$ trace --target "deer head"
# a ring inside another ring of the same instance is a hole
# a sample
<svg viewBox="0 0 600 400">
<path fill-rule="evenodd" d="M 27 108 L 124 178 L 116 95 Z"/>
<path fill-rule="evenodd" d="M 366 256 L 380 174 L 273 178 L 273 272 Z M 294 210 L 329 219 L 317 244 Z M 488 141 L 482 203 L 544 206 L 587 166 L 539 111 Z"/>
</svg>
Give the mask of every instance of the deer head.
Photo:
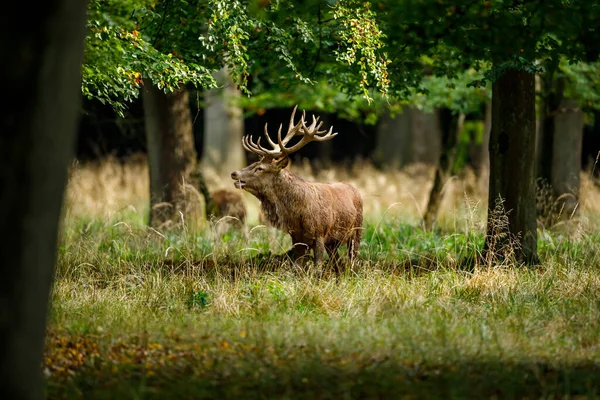
<svg viewBox="0 0 600 400">
<path fill-rule="evenodd" d="M 323 122 L 313 116 L 311 126 L 306 126 L 304 110 L 298 124 L 294 122 L 297 105 L 292 113 L 286 135 L 282 139 L 282 126 L 280 125 L 277 135 L 277 143 L 273 142 L 268 133 L 268 123 L 264 128 L 264 136 L 271 149 L 267 149 L 260 144 L 260 137 L 255 144 L 250 135 L 246 135 L 242 141 L 243 147 L 248 151 L 261 156 L 260 160 L 239 171 L 235 171 L 231 174 L 235 187 L 243 189 L 256 196 L 270 189 L 282 171 L 289 163 L 289 155 L 297 151 L 312 141 L 321 142 L 332 139 L 338 133 L 332 133 L 332 127 L 328 131 L 320 130 Z M 286 147 L 295 136 L 302 137 L 296 144 Z"/>
</svg>

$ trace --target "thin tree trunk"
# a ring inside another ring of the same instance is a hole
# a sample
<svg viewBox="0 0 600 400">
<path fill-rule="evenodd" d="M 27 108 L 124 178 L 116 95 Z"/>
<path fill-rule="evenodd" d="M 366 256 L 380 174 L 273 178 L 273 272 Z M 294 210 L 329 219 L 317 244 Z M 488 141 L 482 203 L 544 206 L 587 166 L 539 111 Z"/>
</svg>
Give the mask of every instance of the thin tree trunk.
<svg viewBox="0 0 600 400">
<path fill-rule="evenodd" d="M 203 154 L 203 164 L 209 165 L 219 172 L 230 173 L 243 167 L 245 163 L 245 154 L 241 142 L 244 132 L 244 122 L 243 111 L 238 104 L 240 91 L 230 77 L 226 68 L 223 68 L 214 75 L 220 88 L 207 90 L 204 95 L 205 101 L 204 137 Z"/>
<path fill-rule="evenodd" d="M 410 162 L 417 163 L 423 163 L 431 165 L 436 165 L 440 156 L 441 150 L 441 136 L 438 117 L 436 112 L 426 112 L 413 107 L 411 110 L 410 153 Z"/>
<path fill-rule="evenodd" d="M 198 214 L 199 202 L 194 202 L 190 187 L 196 187 L 197 182 L 193 180 L 197 165 L 197 156 L 194 144 L 188 93 L 186 89 L 180 88 L 171 93 L 166 94 L 148 81 L 145 81 L 143 93 L 145 122 L 149 162 L 151 204 L 149 225 L 156 228 L 165 226 L 165 224 L 177 224 L 181 222 L 181 218 L 195 218 Z"/>
<path fill-rule="evenodd" d="M 407 150 L 410 133 L 410 115 L 411 111 L 409 107 L 403 107 L 403 111 L 392 118 L 388 110 L 383 114 L 378 123 L 377 128 L 376 146 L 374 154 L 375 161 L 378 167 L 396 169 L 402 167 L 406 162 L 408 158 Z"/>
<path fill-rule="evenodd" d="M 563 99 L 559 107 L 559 112 L 555 115 L 554 124 L 552 170 L 552 184 L 554 196 L 557 200 L 556 209 L 561 219 L 570 219 L 576 211 L 579 200 L 579 187 L 580 181 L 579 176 L 581 169 L 581 157 L 583 133 L 583 114 L 577 102 L 571 99 Z"/>
<path fill-rule="evenodd" d="M 478 178 L 483 180 L 487 176 L 489 168 L 489 139 L 491 127 L 491 102 L 485 103 L 485 108 L 483 126 L 483 135 L 480 142 L 477 137 L 470 137 L 469 155 L 471 160 L 471 165 L 475 174 Z"/>
<path fill-rule="evenodd" d="M 86 2 L 74 0 L 50 0 L 37 5 L 33 14 L 28 3 L 12 3 L 4 8 L 0 16 L 0 36 L 3 52 L 3 61 L 0 66 L 4 89 L 12 98 L 0 108 L 0 228 L 3 271 L 0 280 L 0 393 L 4 399 L 43 399 L 43 389 L 41 369 L 49 296 L 53 273 L 61 208 L 67 177 L 68 164 L 72 160 L 80 96 L 80 75 L 84 44 Z M 27 30 L 21 26 L 25 14 L 28 20 Z"/>
<path fill-rule="evenodd" d="M 541 126 L 538 132 L 539 136 L 537 140 L 537 171 L 536 176 L 539 180 L 541 185 L 552 183 L 552 169 L 554 145 L 555 123 L 555 119 L 556 111 L 562 101 L 565 83 L 564 78 L 558 78 L 554 79 L 554 75 L 552 71 L 545 73 L 541 86 L 544 100 L 541 107 Z"/>
<path fill-rule="evenodd" d="M 436 167 L 434 181 L 433 185 L 430 191 L 429 199 L 424 217 L 424 227 L 427 229 L 433 229 L 442 199 L 442 189 L 448 178 L 455 159 L 458 139 L 464 120 L 464 114 L 458 115 L 453 115 L 451 110 L 444 108 L 439 111 L 439 116 L 442 146 L 438 163 Z"/>
<path fill-rule="evenodd" d="M 486 104 L 486 108 L 484 120 L 484 130 L 480 156 L 480 158 L 477 176 L 478 176 L 478 184 L 480 188 L 484 188 L 487 190 L 489 187 L 489 174 L 490 166 L 489 145 L 491 132 L 492 118 L 492 107 L 491 101 Z"/>
<path fill-rule="evenodd" d="M 509 69 L 492 86 L 492 126 L 490 140 L 490 180 L 488 204 L 488 222 L 485 246 L 485 255 L 489 261 L 491 255 L 507 255 L 511 250 L 511 242 L 517 246 L 516 253 L 517 260 L 531 264 L 537 262 L 537 240 L 534 172 L 535 160 L 535 76 L 524 71 Z M 508 215 L 505 220 L 498 214 L 497 203 L 502 201 L 502 207 Z"/>
<path fill-rule="evenodd" d="M 594 123 L 592 127 L 584 133 L 582 148 L 582 168 L 589 173 L 593 183 L 600 188 L 600 111 L 592 111 Z"/>
</svg>

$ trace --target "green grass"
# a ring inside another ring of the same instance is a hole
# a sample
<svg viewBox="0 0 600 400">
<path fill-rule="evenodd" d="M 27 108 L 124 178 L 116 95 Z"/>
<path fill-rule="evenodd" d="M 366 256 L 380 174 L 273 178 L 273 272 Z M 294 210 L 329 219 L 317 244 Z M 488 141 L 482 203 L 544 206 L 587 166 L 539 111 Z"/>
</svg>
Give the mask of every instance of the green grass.
<svg viewBox="0 0 600 400">
<path fill-rule="evenodd" d="M 113 399 L 118 398 L 257 398 L 440 398 L 600 398 L 600 233 L 590 232 L 573 237 L 541 232 L 539 241 L 540 267 L 528 268 L 502 263 L 486 268 L 477 263 L 483 244 L 483 235 L 476 229 L 453 232 L 425 232 L 415 227 L 384 221 L 366 221 L 359 261 L 341 277 L 317 274 L 313 267 L 301 273 L 278 255 L 289 247 L 289 239 L 277 233 L 272 237 L 263 229 L 254 229 L 247 240 L 234 233 L 216 239 L 210 230 L 159 233 L 146 229 L 139 213 L 125 210 L 110 222 L 70 218 L 65 224 L 58 258 L 48 333 L 45 366 L 49 398 Z"/>
</svg>

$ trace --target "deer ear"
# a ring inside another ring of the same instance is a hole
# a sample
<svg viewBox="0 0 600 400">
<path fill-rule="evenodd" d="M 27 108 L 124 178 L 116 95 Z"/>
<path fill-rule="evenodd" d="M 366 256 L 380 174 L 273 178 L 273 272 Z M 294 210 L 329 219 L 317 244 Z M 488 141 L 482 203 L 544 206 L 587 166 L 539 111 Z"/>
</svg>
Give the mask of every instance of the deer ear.
<svg viewBox="0 0 600 400">
<path fill-rule="evenodd" d="M 275 165 L 279 170 L 283 169 L 287 167 L 289 163 L 289 159 L 288 157 L 284 157 L 284 158 L 275 161 Z"/>
</svg>

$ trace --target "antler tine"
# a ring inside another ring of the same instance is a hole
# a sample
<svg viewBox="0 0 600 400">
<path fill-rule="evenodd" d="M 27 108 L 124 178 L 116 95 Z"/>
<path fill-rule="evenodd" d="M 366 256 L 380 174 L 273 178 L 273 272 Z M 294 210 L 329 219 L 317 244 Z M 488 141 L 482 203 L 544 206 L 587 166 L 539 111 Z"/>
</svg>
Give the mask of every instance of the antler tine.
<svg viewBox="0 0 600 400">
<path fill-rule="evenodd" d="M 268 123 L 265 123 L 264 131 L 264 135 L 266 138 L 269 144 L 273 149 L 277 149 L 276 145 L 269 136 L 267 127 Z M 281 127 L 280 125 L 280 129 L 281 131 Z"/>
<path fill-rule="evenodd" d="M 303 114 L 300 120 L 297 124 L 294 124 L 295 115 L 297 108 L 297 104 L 293 110 L 289 123 L 288 127 L 288 131 L 282 141 L 284 145 L 288 143 L 292 138 L 300 133 L 302 128 L 305 115 L 305 111 L 303 111 Z M 280 131 L 282 127 L 280 124 Z"/>
<path fill-rule="evenodd" d="M 249 139 L 250 137 L 250 135 L 245 135 L 242 140 L 242 144 L 244 148 L 245 149 L 250 152 L 255 152 L 255 149 L 253 148 L 251 143 Z"/>
<path fill-rule="evenodd" d="M 263 148 L 260 144 L 260 137 L 258 140 L 256 144 L 251 140 L 251 135 L 245 135 L 242 141 L 243 146 L 246 150 L 256 154 L 263 157 L 267 156 L 271 156 L 268 151 L 268 150 Z"/>
<path fill-rule="evenodd" d="M 305 117 L 303 112 L 303 116 L 300 122 L 302 126 L 299 132 L 301 132 L 303 136 L 301 140 L 290 148 L 283 147 L 286 143 L 284 138 L 283 141 L 278 137 L 279 144 L 282 150 L 282 155 L 288 155 L 300 149 L 310 142 L 313 141 L 322 142 L 331 139 L 338 134 L 333 132 L 333 127 L 330 127 L 329 131 L 320 130 L 323 124 L 323 121 L 319 121 L 320 118 L 313 115 L 313 120 L 310 126 L 306 126 Z M 318 136 L 321 134 L 326 134 L 322 136 Z M 285 137 L 287 139 L 289 135 Z"/>
<path fill-rule="evenodd" d="M 264 157 L 278 158 L 287 156 L 301 148 L 311 141 L 316 141 L 320 142 L 329 140 L 338 134 L 332 132 L 333 127 L 330 127 L 329 131 L 320 130 L 323 124 L 319 117 L 312 116 L 312 123 L 307 127 L 305 119 L 306 114 L 304 110 L 300 121 L 294 125 L 294 120 L 297 106 L 295 106 L 291 116 L 287 132 L 284 138 L 282 138 L 282 125 L 280 125 L 277 134 L 277 144 L 272 140 L 268 133 L 268 124 L 265 124 L 264 131 L 264 135 L 268 143 L 272 148 L 272 150 L 266 149 L 260 145 L 261 138 L 258 138 L 256 143 L 253 142 L 250 135 L 246 135 L 242 141 L 243 146 L 246 150 Z M 289 148 L 285 147 L 295 135 L 303 135 L 298 143 Z"/>
<path fill-rule="evenodd" d="M 307 127 L 305 123 L 303 123 L 303 128 L 307 135 L 314 136 L 320 134 L 326 133 L 328 131 L 322 130 L 324 131 L 320 131 L 321 126 L 323 125 L 323 121 L 319 121 L 320 117 L 315 117 L 313 114 L 313 121 L 310 126 Z M 332 130 L 332 126 L 329 131 L 330 134 Z M 318 124 L 317 126 L 317 122 L 319 122 Z"/>
<path fill-rule="evenodd" d="M 292 130 L 294 126 L 293 120 L 294 122 L 295 114 L 297 109 L 297 105 L 296 105 L 293 110 L 292 113 L 289 123 L 288 130 L 288 132 Z"/>
<path fill-rule="evenodd" d="M 321 136 L 313 136 L 313 140 L 319 142 L 329 140 L 334 137 L 339 133 L 337 132 L 332 132 L 333 128 L 334 127 L 330 127 L 329 131 L 325 131 L 319 132 L 317 133 L 323 133 L 327 132 L 325 135 Z"/>
<path fill-rule="evenodd" d="M 245 135 L 242 139 L 242 144 L 245 150 L 252 152 L 253 152 L 253 150 L 249 144 L 248 141 L 248 137 L 251 135 Z"/>
</svg>

